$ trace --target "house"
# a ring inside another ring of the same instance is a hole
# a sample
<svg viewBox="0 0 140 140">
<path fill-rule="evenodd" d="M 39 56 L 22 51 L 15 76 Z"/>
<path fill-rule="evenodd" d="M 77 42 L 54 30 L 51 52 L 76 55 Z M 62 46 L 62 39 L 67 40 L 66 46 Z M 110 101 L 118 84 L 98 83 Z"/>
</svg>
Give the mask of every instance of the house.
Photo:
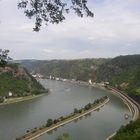
<svg viewBox="0 0 140 140">
<path fill-rule="evenodd" d="M 89 80 L 89 84 L 92 84 L 92 80 L 90 78 Z"/>
<path fill-rule="evenodd" d="M 11 97 L 13 96 L 13 93 L 9 91 L 8 96 Z"/>
</svg>

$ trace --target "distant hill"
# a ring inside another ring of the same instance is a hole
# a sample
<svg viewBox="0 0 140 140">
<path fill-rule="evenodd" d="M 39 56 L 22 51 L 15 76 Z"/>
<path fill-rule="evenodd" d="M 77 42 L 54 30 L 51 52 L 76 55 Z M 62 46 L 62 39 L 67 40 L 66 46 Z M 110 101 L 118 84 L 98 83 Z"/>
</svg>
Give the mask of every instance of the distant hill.
<svg viewBox="0 0 140 140">
<path fill-rule="evenodd" d="M 129 70 L 129 71 L 131 70 L 135 70 L 139 68 L 140 64 L 140 55 L 129 55 L 125 56 L 119 56 L 115 58 L 111 59 L 109 59 L 111 60 L 107 62 L 101 65 L 101 66 L 98 70 L 98 76 L 99 80 L 104 80 L 104 81 L 112 79 L 113 76 L 120 75 L 120 74 L 125 72 Z"/>
<path fill-rule="evenodd" d="M 100 66 L 97 72 L 98 81 L 109 81 L 111 85 L 112 85 L 122 90 L 127 92 L 131 96 L 137 100 L 140 101 L 140 55 L 129 55 L 125 56 L 120 56 L 113 59 L 105 63 Z"/>
<path fill-rule="evenodd" d="M 51 75 L 55 77 L 60 77 L 68 79 L 73 79 L 87 81 L 90 79 L 96 80 L 96 72 L 99 66 L 108 61 L 110 59 L 80 59 L 78 60 L 52 60 L 48 61 L 44 60 L 24 60 L 20 61 L 22 65 L 26 67 L 30 72 L 35 73 L 39 73 L 45 76 L 49 76 Z"/>
<path fill-rule="evenodd" d="M 20 63 L 24 66 L 31 72 L 35 73 L 39 73 L 45 76 L 47 76 L 51 75 L 55 77 L 60 77 L 69 79 L 73 79 L 87 81 L 91 78 L 93 82 L 99 82 L 106 81 L 110 82 L 110 84 L 118 88 L 127 92 L 136 99 L 140 101 L 140 55 L 128 55 L 124 56 L 120 56 L 110 59 L 106 59 L 102 58 L 98 59 L 89 59 L 69 60 L 49 60 L 51 61 L 43 60 L 21 60 Z"/>
<path fill-rule="evenodd" d="M 32 77 L 27 71 L 26 69 L 21 66 L 17 64 L 10 64 L 5 67 L 0 67 L 0 97 L 4 97 L 2 96 L 8 97 L 8 93 L 11 92 L 12 92 L 13 95 L 11 96 L 17 97 L 30 95 L 35 94 L 39 94 L 45 90 L 44 87 L 33 78 Z"/>
</svg>

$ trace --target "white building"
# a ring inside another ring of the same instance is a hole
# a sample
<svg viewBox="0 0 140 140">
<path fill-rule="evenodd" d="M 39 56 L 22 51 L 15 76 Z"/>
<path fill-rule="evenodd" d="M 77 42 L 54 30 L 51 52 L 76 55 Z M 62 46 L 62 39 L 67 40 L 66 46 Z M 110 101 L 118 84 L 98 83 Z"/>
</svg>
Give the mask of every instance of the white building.
<svg viewBox="0 0 140 140">
<path fill-rule="evenodd" d="M 51 74 L 49 77 L 50 81 L 52 78 Z"/>
<path fill-rule="evenodd" d="M 90 78 L 89 80 L 89 84 L 92 84 L 92 80 Z"/>
<path fill-rule="evenodd" d="M 13 93 L 9 91 L 8 96 L 9 94 L 9 97 L 13 96 Z"/>
<path fill-rule="evenodd" d="M 38 76 L 36 75 L 32 75 L 32 77 L 36 78 Z"/>
<path fill-rule="evenodd" d="M 58 81 L 61 79 L 56 77 L 55 79 Z"/>
</svg>

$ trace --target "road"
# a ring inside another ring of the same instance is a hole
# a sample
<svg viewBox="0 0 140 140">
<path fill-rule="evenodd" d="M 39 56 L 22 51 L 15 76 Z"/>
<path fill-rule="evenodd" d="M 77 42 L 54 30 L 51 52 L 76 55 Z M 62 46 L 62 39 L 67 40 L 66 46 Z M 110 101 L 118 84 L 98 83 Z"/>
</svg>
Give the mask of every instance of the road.
<svg viewBox="0 0 140 140">
<path fill-rule="evenodd" d="M 113 91 L 113 93 L 120 97 L 128 107 L 129 109 L 132 113 L 132 119 L 130 120 L 135 121 L 140 117 L 140 104 L 138 103 L 130 97 L 126 94 L 128 93 L 125 93 L 111 86 L 108 86 L 109 89 Z M 110 136 L 105 140 L 108 140 L 117 134 L 116 133 L 115 131 L 111 136 Z"/>
</svg>

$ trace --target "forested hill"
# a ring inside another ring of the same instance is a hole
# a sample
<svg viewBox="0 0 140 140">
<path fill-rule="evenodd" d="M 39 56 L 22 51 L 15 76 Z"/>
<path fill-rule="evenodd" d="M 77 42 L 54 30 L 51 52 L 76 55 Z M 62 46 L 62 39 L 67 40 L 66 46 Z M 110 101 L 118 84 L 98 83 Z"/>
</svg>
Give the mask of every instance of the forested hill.
<svg viewBox="0 0 140 140">
<path fill-rule="evenodd" d="M 111 59 L 109 59 L 111 60 L 107 62 L 103 64 L 102 64 L 98 70 L 98 78 L 99 80 L 103 80 L 104 81 L 109 80 L 115 75 L 120 75 L 120 74 L 125 72 L 129 70 L 129 71 L 132 70 L 132 71 L 138 69 L 140 65 L 140 55 L 128 55 L 126 56 L 121 56 Z"/>
<path fill-rule="evenodd" d="M 60 77 L 68 79 L 74 79 L 86 81 L 89 79 L 93 79 L 95 82 L 96 78 L 96 72 L 100 65 L 101 65 L 109 60 L 110 59 L 80 59 L 78 60 L 52 60 L 48 61 L 32 60 L 22 60 L 21 63 L 24 66 L 31 72 L 36 73 L 34 74 L 39 73 L 45 76 L 49 76 L 51 75 L 55 77 Z"/>
<path fill-rule="evenodd" d="M 38 73 L 47 76 L 51 75 L 55 77 L 60 77 L 69 79 L 73 79 L 87 81 L 91 78 L 93 82 L 96 82 L 109 81 L 111 85 L 115 86 L 118 88 L 127 92 L 135 98 L 139 100 L 140 100 L 140 55 L 129 55 L 125 56 L 120 56 L 110 59 L 89 59 L 69 60 L 52 60 L 48 61 L 44 60 L 23 60 L 19 62 L 26 67 L 29 71 L 34 73 L 34 74 Z"/>
<path fill-rule="evenodd" d="M 13 95 L 11 96 L 16 97 L 25 96 L 34 94 L 38 94 L 44 91 L 45 89 L 28 73 L 26 69 L 17 64 L 9 64 L 4 67 L 0 67 L 0 97 L 7 97 L 9 96 L 9 92 L 12 92 Z"/>
<path fill-rule="evenodd" d="M 105 63 L 100 66 L 97 72 L 98 81 L 109 81 L 111 85 L 112 85 L 122 90 L 127 92 L 131 96 L 137 100 L 140 101 L 140 55 L 130 55 L 126 56 L 120 56 L 113 59 Z"/>
</svg>

